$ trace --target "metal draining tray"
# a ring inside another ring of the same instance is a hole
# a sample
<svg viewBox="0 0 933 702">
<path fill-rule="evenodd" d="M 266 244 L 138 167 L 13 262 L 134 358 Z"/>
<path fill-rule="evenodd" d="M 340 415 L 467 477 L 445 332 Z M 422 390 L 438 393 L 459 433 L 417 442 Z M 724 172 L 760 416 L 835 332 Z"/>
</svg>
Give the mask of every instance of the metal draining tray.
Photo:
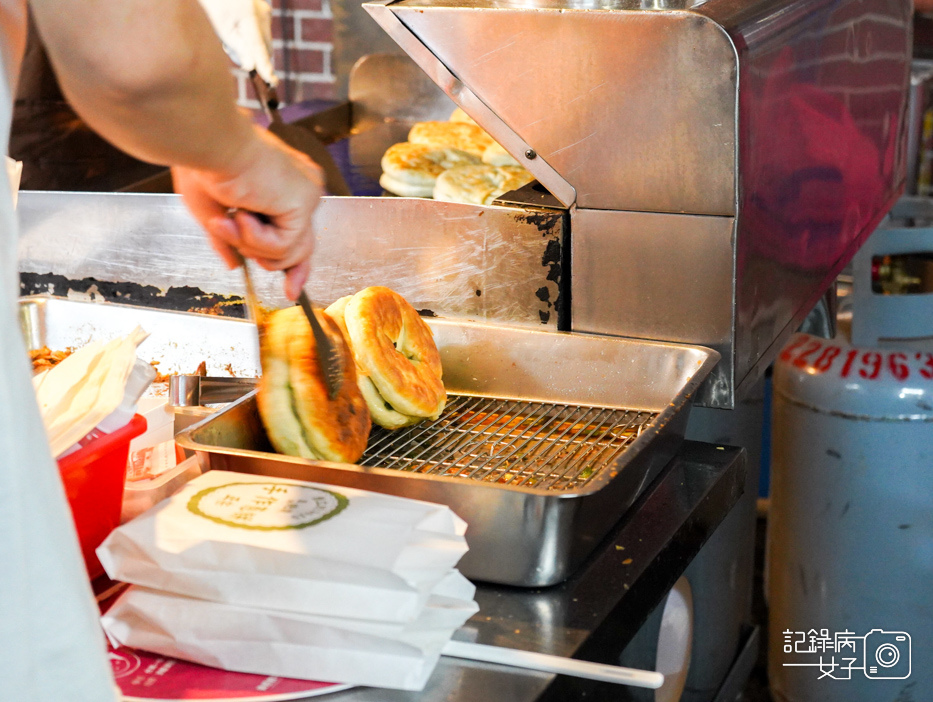
<svg viewBox="0 0 933 702">
<path fill-rule="evenodd" d="M 467 521 L 469 550 L 459 569 L 472 579 L 522 586 L 548 586 L 569 576 L 677 450 L 684 433 L 693 392 L 718 361 L 717 352 L 700 347 L 430 319 L 440 352 L 450 401 L 440 420 L 393 432 L 375 429 L 360 465 L 310 461 L 273 453 L 260 421 L 253 393 L 177 436 L 182 447 L 196 451 L 207 468 L 316 481 L 377 491 L 446 504 Z"/>
</svg>

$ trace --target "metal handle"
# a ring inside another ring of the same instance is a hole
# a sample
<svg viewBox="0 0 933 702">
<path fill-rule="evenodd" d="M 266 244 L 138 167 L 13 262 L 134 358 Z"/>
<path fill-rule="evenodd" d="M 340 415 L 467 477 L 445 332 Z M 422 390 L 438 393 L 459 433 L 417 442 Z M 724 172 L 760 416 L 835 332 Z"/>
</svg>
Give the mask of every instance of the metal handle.
<svg viewBox="0 0 933 702">
<path fill-rule="evenodd" d="M 256 382 L 255 378 L 213 377 L 206 377 L 195 375 L 179 375 L 169 377 L 169 404 L 174 407 L 183 407 L 232 402 L 254 389 Z"/>
</svg>

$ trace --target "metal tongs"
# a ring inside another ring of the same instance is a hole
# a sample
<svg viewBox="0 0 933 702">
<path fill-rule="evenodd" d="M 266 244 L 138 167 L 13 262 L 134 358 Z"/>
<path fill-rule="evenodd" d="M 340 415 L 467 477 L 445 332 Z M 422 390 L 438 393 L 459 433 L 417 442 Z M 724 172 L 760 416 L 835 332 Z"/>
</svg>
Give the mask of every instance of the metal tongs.
<svg viewBox="0 0 933 702">
<path fill-rule="evenodd" d="M 298 296 L 298 302 L 310 324 L 315 341 L 319 363 L 323 374 L 329 397 L 333 400 L 339 392 L 343 379 L 342 359 L 336 344 L 324 329 L 319 320 L 306 293 L 303 289 Z M 261 338 L 263 332 L 262 321 L 263 315 L 253 286 L 248 263 L 241 255 L 241 266 L 243 271 L 246 290 L 247 317 L 256 324 Z"/>
</svg>

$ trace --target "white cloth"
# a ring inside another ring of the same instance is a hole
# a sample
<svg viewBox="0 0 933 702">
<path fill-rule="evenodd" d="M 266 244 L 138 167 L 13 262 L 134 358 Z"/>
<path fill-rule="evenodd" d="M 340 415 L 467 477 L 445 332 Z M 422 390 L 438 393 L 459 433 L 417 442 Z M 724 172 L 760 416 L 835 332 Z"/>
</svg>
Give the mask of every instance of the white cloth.
<svg viewBox="0 0 933 702">
<path fill-rule="evenodd" d="M 117 699 L 94 602 L 56 465 L 51 456 L 31 384 L 31 370 L 18 323 L 17 227 L 6 169 L 0 169 L 0 653 L 0 699 L 18 702 L 109 702 Z M 0 0 L 0 140 L 8 144 L 14 86 L 25 41 L 26 9 L 24 0 Z"/>
<path fill-rule="evenodd" d="M 249 71 L 256 70 L 259 75 L 267 84 L 274 86 L 278 83 L 272 64 L 271 6 L 268 0 L 199 0 L 231 59 L 244 70 Z"/>
</svg>

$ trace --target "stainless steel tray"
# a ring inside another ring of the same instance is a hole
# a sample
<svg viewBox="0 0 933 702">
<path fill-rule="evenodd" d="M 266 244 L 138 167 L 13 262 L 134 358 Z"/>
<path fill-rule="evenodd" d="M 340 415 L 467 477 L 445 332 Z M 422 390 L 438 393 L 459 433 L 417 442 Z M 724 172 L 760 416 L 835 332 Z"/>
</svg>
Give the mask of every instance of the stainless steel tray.
<svg viewBox="0 0 933 702">
<path fill-rule="evenodd" d="M 193 373 L 201 362 L 205 362 L 208 375 L 247 377 L 260 376 L 257 335 L 255 325 L 244 320 L 102 302 L 98 303 L 45 296 L 28 296 L 19 299 L 20 323 L 28 349 L 36 349 L 46 346 L 54 350 L 80 347 L 93 340 L 106 341 L 129 333 L 139 325 L 150 335 L 138 349 L 138 356 L 146 361 L 157 361 L 159 373 L 180 374 Z"/>
<path fill-rule="evenodd" d="M 444 381 L 452 399 L 440 420 L 392 433 L 375 430 L 360 465 L 310 461 L 273 453 L 259 418 L 253 393 L 178 435 L 177 442 L 200 455 L 204 467 L 330 483 L 447 504 L 467 521 L 470 550 L 459 567 L 471 579 L 521 586 L 546 586 L 567 578 L 678 449 L 684 433 L 693 392 L 719 359 L 717 352 L 699 347 L 430 319 L 444 366 Z"/>
</svg>

